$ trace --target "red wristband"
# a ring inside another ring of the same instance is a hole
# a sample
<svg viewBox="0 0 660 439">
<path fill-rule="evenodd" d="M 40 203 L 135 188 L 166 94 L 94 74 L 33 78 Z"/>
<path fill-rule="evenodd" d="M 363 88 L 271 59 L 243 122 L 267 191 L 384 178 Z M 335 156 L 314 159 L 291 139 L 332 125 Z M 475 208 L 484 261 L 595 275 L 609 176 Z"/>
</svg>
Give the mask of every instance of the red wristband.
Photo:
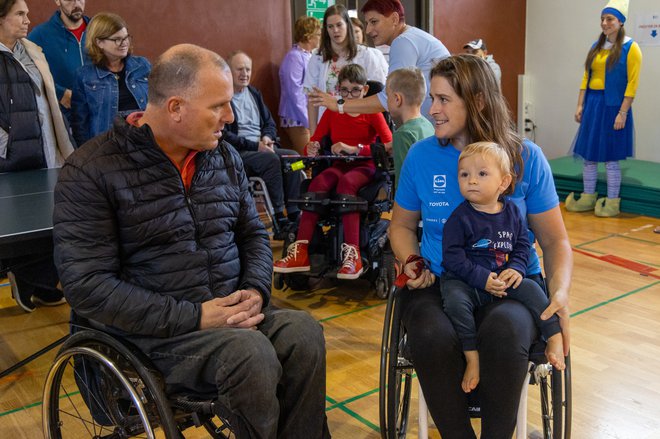
<svg viewBox="0 0 660 439">
<path fill-rule="evenodd" d="M 414 271 L 417 277 L 420 275 L 423 269 L 429 267 L 425 259 L 419 255 L 415 255 L 413 254 L 408 257 L 403 267 L 403 271 L 396 279 L 394 283 L 395 287 L 401 288 L 405 286 L 407 282 L 410 278 L 405 272 L 405 266 L 413 262 L 415 263 Z"/>
</svg>

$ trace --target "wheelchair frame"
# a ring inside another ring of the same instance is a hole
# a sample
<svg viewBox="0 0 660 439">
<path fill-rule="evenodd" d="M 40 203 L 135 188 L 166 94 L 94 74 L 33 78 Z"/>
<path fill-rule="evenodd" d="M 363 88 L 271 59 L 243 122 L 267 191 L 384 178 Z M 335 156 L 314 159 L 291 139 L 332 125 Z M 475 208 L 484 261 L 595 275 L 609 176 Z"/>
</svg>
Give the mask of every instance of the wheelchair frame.
<svg viewBox="0 0 660 439">
<path fill-rule="evenodd" d="M 381 346 L 379 390 L 379 416 L 381 436 L 384 439 L 405 439 L 408 425 L 414 368 L 406 344 L 407 340 L 405 330 L 401 321 L 400 306 L 397 306 L 400 289 L 393 287 L 388 298 L 385 315 Z M 566 359 L 566 367 L 564 371 L 555 370 L 547 363 L 542 350 L 536 348 L 530 354 L 530 366 L 526 380 L 531 384 L 540 385 L 540 396 L 543 432 L 543 439 L 571 439 L 572 403 L 570 355 Z M 516 439 L 527 438 L 527 391 L 529 386 L 523 386 L 518 414 L 516 433 Z M 427 439 L 427 408 L 419 387 L 419 437 Z M 480 417 L 478 407 L 469 407 L 470 417 Z"/>
<path fill-rule="evenodd" d="M 160 374 L 145 355 L 136 348 L 101 331 L 85 329 L 70 336 L 60 350 L 48 373 L 43 391 L 42 422 L 45 439 L 81 437 L 122 439 L 136 436 L 154 438 L 156 429 L 161 428 L 167 438 L 183 438 L 182 431 L 189 427 L 204 427 L 213 439 L 229 439 L 235 437 L 228 421 L 216 413 L 217 403 L 212 400 L 205 401 L 190 395 L 167 396 L 164 391 L 164 382 Z M 217 426 L 213 419 L 216 415 L 222 423 Z"/>
</svg>

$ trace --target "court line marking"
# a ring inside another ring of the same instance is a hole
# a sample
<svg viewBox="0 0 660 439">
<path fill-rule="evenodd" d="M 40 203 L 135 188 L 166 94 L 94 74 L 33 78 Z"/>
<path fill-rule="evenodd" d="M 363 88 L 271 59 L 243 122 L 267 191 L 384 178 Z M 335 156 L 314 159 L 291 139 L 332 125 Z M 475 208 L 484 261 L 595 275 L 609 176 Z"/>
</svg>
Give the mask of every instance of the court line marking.
<svg viewBox="0 0 660 439">
<path fill-rule="evenodd" d="M 660 279 L 660 275 L 654 273 L 657 269 L 651 266 L 613 255 L 607 254 L 600 256 L 591 253 L 582 249 L 574 248 L 573 251 L 579 254 L 599 260 L 637 273 L 641 275 L 651 277 L 656 279 Z"/>
<path fill-rule="evenodd" d="M 17 412 L 43 405 L 42 401 L 37 401 L 37 402 L 21 407 L 9 410 L 9 411 L 4 412 L 0 413 L 0 417 L 11 414 Z M 59 399 L 62 399 L 66 397 L 74 396 L 80 394 L 80 391 L 75 391 L 73 392 L 64 394 L 59 396 Z"/>
<path fill-rule="evenodd" d="M 326 408 L 326 412 L 335 408 L 339 408 L 342 411 L 346 413 L 353 418 L 370 428 L 376 432 L 380 432 L 380 427 L 363 417 L 354 411 L 344 406 L 343 403 L 339 403 L 330 397 L 326 395 L 326 400 L 335 405 L 330 408 Z"/>
<path fill-rule="evenodd" d="M 386 302 L 382 302 L 384 303 L 380 303 L 348 311 L 347 312 L 331 316 L 318 320 L 319 323 L 323 323 L 334 319 L 359 312 L 386 305 L 388 303 Z"/>
</svg>

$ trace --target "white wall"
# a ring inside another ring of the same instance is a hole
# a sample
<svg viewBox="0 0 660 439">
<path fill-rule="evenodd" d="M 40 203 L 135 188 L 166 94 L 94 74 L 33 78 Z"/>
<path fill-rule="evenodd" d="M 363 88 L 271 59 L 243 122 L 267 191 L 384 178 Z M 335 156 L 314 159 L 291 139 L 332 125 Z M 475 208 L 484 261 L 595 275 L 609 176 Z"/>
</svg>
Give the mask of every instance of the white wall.
<svg viewBox="0 0 660 439">
<path fill-rule="evenodd" d="M 567 155 L 578 127 L 574 120 L 578 92 L 584 68 L 584 60 L 588 50 L 600 33 L 600 13 L 606 4 L 607 0 L 527 0 L 526 63 L 525 70 L 528 83 L 526 101 L 532 102 L 532 116 L 537 126 L 535 139 L 549 158 Z M 639 86 L 633 106 L 636 131 L 636 158 L 660 163 L 660 46 L 642 46 L 643 62 Z M 660 14 L 660 2 L 656 0 L 631 0 L 629 14 L 626 24 L 627 35 L 633 37 L 635 14 Z M 519 105 L 524 105 L 523 98 L 519 96 Z"/>
</svg>

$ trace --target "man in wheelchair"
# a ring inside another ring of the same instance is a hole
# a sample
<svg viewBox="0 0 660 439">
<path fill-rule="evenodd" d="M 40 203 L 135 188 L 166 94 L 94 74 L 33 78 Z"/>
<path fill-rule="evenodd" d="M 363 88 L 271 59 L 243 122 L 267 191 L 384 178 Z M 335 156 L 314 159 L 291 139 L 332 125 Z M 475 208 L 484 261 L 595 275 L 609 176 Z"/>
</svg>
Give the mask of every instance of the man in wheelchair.
<svg viewBox="0 0 660 439">
<path fill-rule="evenodd" d="M 236 437 L 329 437 L 325 415 L 325 348 L 321 326 L 306 313 L 269 307 L 272 259 L 269 240 L 248 190 L 248 182 L 239 154 L 221 139 L 224 125 L 232 122 L 232 76 L 226 63 L 218 54 L 194 45 L 178 45 L 161 54 L 150 75 L 149 104 L 145 112 L 133 114 L 125 121 L 117 120 L 112 130 L 89 141 L 73 154 L 62 169 L 55 192 L 54 228 L 55 258 L 67 299 L 76 314 L 88 320 L 91 326 L 134 344 L 150 359 L 163 376 L 168 394 L 215 395 L 219 404 L 230 414 Z"/>
<path fill-rule="evenodd" d="M 324 113 L 315 132 L 305 150 L 307 156 L 318 156 L 321 138 L 329 134 L 331 138 L 331 151 L 333 155 L 355 156 L 364 160 L 334 161 L 332 165 L 313 178 L 309 186 L 309 192 L 316 193 L 320 197 L 325 196 L 334 189 L 338 195 L 350 201 L 356 200 L 358 191 L 372 180 L 376 170 L 371 154 L 370 146 L 378 136 L 388 151 L 391 150 L 392 134 L 382 114 L 362 114 L 342 113 L 343 99 L 361 99 L 368 92 L 367 77 L 364 68 L 357 64 L 348 64 L 341 69 L 338 79 L 340 88 L 339 113 L 328 111 Z M 309 271 L 311 267 L 308 248 L 320 215 L 317 211 L 305 210 L 302 214 L 296 240 L 287 248 L 287 256 L 274 263 L 274 271 L 278 273 L 292 273 Z M 358 279 L 364 270 L 360 249 L 360 213 L 356 210 L 349 210 L 342 214 L 344 240 L 341 249 L 341 258 L 342 264 L 337 273 L 338 279 Z"/>
<path fill-rule="evenodd" d="M 258 177 L 263 178 L 272 201 L 277 231 L 274 235 L 274 239 L 283 239 L 284 232 L 294 227 L 300 215 L 298 205 L 287 200 L 298 198 L 300 183 L 303 177 L 301 172 L 282 173 L 282 156 L 298 155 L 295 150 L 283 148 L 278 141 L 276 125 L 271 113 L 265 103 L 261 92 L 250 84 L 252 73 L 252 59 L 245 53 L 239 50 L 231 54 L 228 59 L 233 78 L 234 94 L 231 103 L 235 121 L 226 125 L 223 136 L 240 154 L 249 177 Z M 284 215 L 285 203 L 287 215 Z"/>
</svg>

